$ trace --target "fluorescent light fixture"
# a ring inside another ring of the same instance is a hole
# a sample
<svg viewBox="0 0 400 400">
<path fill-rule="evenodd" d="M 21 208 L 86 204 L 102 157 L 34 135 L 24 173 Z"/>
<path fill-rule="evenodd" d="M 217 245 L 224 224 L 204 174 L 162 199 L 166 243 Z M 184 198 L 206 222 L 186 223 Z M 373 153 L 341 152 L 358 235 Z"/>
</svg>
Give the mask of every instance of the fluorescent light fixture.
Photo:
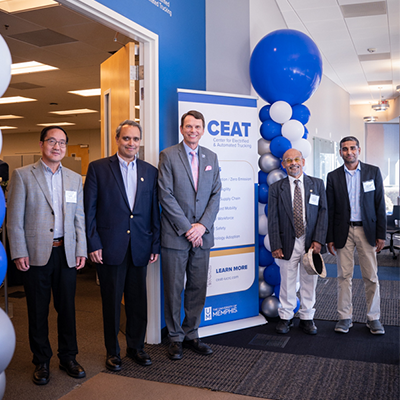
<svg viewBox="0 0 400 400">
<path fill-rule="evenodd" d="M 0 115 L 0 120 L 13 119 L 25 118 L 23 116 L 11 115 Z"/>
<path fill-rule="evenodd" d="M 17 127 L 9 126 L 0 126 L 0 130 L 15 129 L 17 129 Z"/>
<path fill-rule="evenodd" d="M 27 74 L 28 73 L 40 72 L 54 70 L 59 70 L 57 69 L 59 68 L 44 64 L 34 61 L 28 61 L 30 62 L 25 62 L 13 64 L 11 66 L 11 75 Z"/>
<path fill-rule="evenodd" d="M 0 98 L 0 104 L 5 104 L 20 103 L 24 102 L 37 101 L 37 99 L 28 98 L 20 96 L 14 96 L 12 97 L 4 97 Z"/>
<path fill-rule="evenodd" d="M 78 90 L 74 91 L 68 91 L 68 93 L 74 94 L 86 97 L 93 96 L 100 96 L 101 94 L 101 89 L 99 88 L 95 89 Z"/>
<path fill-rule="evenodd" d="M 0 2 L 0 9 L 9 13 L 14 13 L 33 9 L 37 8 L 41 8 L 53 6 L 58 5 L 56 1 L 50 0 L 4 0 Z"/>
<path fill-rule="evenodd" d="M 42 126 L 44 127 L 56 125 L 54 126 L 65 126 L 76 125 L 75 123 L 65 122 L 61 122 L 57 123 L 53 122 L 51 123 L 47 123 L 37 124 L 37 126 Z"/>
<path fill-rule="evenodd" d="M 99 111 L 88 109 L 76 109 L 74 110 L 55 111 L 49 112 L 50 113 L 60 115 L 70 115 L 79 114 L 92 113 L 96 113 Z"/>
</svg>

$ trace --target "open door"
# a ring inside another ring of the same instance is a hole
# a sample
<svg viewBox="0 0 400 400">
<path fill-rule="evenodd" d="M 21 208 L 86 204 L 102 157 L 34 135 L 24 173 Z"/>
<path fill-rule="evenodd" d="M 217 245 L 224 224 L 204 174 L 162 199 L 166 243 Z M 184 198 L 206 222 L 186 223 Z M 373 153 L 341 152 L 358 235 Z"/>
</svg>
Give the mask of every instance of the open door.
<svg viewBox="0 0 400 400">
<path fill-rule="evenodd" d="M 110 156 L 116 152 L 116 144 L 114 139 L 116 127 L 124 120 L 130 119 L 140 123 L 139 69 L 139 44 L 130 42 L 101 64 L 101 153 L 102 157 Z M 142 158 L 143 151 L 141 151 L 138 156 Z"/>
</svg>

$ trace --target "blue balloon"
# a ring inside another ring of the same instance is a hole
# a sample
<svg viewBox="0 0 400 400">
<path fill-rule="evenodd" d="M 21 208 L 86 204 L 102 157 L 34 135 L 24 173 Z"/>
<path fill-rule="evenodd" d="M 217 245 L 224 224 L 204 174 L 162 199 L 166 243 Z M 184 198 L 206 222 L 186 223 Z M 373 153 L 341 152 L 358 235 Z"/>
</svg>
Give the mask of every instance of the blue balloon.
<svg viewBox="0 0 400 400">
<path fill-rule="evenodd" d="M 299 311 L 300 307 L 300 301 L 298 297 L 296 297 L 297 303 L 296 308 L 294 310 L 294 314 L 295 314 Z"/>
<path fill-rule="evenodd" d="M 292 106 L 303 103 L 310 98 L 317 89 L 321 81 L 322 73 L 322 58 L 318 48 L 311 38 L 299 31 L 290 29 L 281 29 L 270 33 L 260 40 L 254 49 L 250 61 L 250 77 L 254 88 L 259 95 L 266 101 L 271 104 L 280 100 L 285 101 Z"/>
<path fill-rule="evenodd" d="M 267 203 L 264 208 L 264 212 L 267 217 L 268 217 L 268 203 Z"/>
<path fill-rule="evenodd" d="M 265 172 L 261 170 L 259 170 L 258 173 L 258 180 L 259 184 L 263 184 L 264 182 L 266 185 L 267 179 L 268 174 Z"/>
<path fill-rule="evenodd" d="M 259 243 L 259 247 L 264 247 L 264 239 L 266 235 L 262 235 L 258 234 Z"/>
<path fill-rule="evenodd" d="M 275 262 L 270 265 L 264 270 L 264 279 L 269 285 L 274 286 L 279 285 L 281 281 L 280 270 L 278 265 Z"/>
<path fill-rule="evenodd" d="M 259 266 L 266 267 L 274 263 L 274 258 L 272 257 L 272 253 L 265 248 L 263 244 L 262 246 L 259 247 Z"/>
<path fill-rule="evenodd" d="M 258 201 L 263 204 L 266 204 L 268 201 L 268 196 L 269 188 L 267 184 L 265 183 L 259 185 L 258 196 L 259 200 Z"/>
<path fill-rule="evenodd" d="M 281 124 L 279 124 L 272 120 L 267 120 L 261 124 L 260 131 L 262 137 L 266 140 L 270 141 L 281 134 Z"/>
<path fill-rule="evenodd" d="M 278 286 L 277 284 L 274 288 L 274 294 L 279 300 L 280 290 L 280 283 Z"/>
<path fill-rule="evenodd" d="M 259 112 L 259 119 L 263 122 L 267 120 L 271 119 L 269 111 L 271 106 L 272 105 L 266 105 L 262 107 Z"/>
<path fill-rule="evenodd" d="M 302 104 L 298 104 L 292 107 L 292 115 L 291 119 L 297 120 L 301 122 L 303 125 L 307 124 L 310 118 L 310 112 L 308 108 L 304 105 Z"/>
<path fill-rule="evenodd" d="M 308 134 L 309 134 L 308 130 L 304 125 L 304 134 L 302 138 L 307 139 L 308 138 Z"/>
<path fill-rule="evenodd" d="M 270 144 L 270 148 L 271 152 L 275 157 L 282 158 L 283 154 L 292 147 L 291 142 L 286 138 L 282 136 L 278 136 L 272 140 Z"/>
<path fill-rule="evenodd" d="M 1 241 L 0 243 L 0 286 L 3 282 L 6 274 L 7 268 L 7 255 L 3 245 Z"/>
<path fill-rule="evenodd" d="M 4 193 L 1 187 L 0 188 L 0 227 L 2 226 L 4 219 L 6 210 L 5 201 Z"/>
</svg>

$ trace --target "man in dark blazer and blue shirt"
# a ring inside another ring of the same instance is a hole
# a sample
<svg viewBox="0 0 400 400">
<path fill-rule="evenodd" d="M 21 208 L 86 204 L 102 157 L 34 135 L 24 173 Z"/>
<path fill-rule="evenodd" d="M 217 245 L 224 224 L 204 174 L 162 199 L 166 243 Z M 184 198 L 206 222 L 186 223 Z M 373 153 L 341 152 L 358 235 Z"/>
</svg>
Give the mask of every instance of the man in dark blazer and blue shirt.
<svg viewBox="0 0 400 400">
<path fill-rule="evenodd" d="M 363 163 L 358 160 L 361 150 L 357 138 L 351 136 L 343 138 L 340 142 L 340 154 L 344 161 L 344 165 L 329 173 L 327 179 L 327 192 L 329 216 L 329 223 L 327 241 L 330 253 L 337 256 L 338 282 L 338 308 L 339 320 L 335 327 L 335 332 L 347 333 L 352 326 L 352 280 L 354 268 L 354 251 L 357 247 L 362 275 L 364 281 L 367 303 L 367 326 L 372 334 L 385 334 L 384 328 L 380 321 L 380 290 L 377 272 L 377 262 L 376 253 L 382 250 L 385 243 L 386 233 L 386 216 L 382 175 L 378 167 Z"/>
<path fill-rule="evenodd" d="M 327 224 L 327 203 L 323 180 L 302 174 L 305 161 L 300 151 L 290 148 L 283 156 L 282 166 L 286 169 L 289 176 L 272 184 L 269 189 L 268 212 L 268 230 L 272 254 L 280 268 L 281 280 L 279 299 L 282 305 L 278 310 L 280 319 L 276 327 L 276 331 L 283 334 L 288 332 L 293 325 L 294 310 L 297 306 L 296 291 L 296 283 L 298 272 L 300 279 L 300 289 L 301 303 L 299 311 L 300 319 L 300 328 L 307 334 L 317 334 L 317 328 L 313 320 L 315 312 L 314 306 L 316 297 L 315 292 L 318 275 L 308 275 L 302 263 L 303 255 L 312 248 L 314 253 L 319 254 L 326 240 Z M 301 194 L 300 198 L 302 205 L 299 220 L 300 227 L 296 230 L 294 205 L 296 196 L 296 188 L 297 184 Z"/>
<path fill-rule="evenodd" d="M 96 264 L 102 299 L 105 344 L 107 352 L 106 365 L 107 369 L 118 372 L 121 368 L 120 348 L 118 338 L 120 319 L 121 300 L 124 294 L 126 318 L 127 355 L 142 366 L 152 365 L 150 357 L 144 350 L 144 342 L 147 324 L 147 307 L 146 276 L 147 264 L 156 262 L 160 249 L 160 221 L 157 188 L 157 168 L 135 157 L 139 150 L 142 133 L 142 127 L 134 121 L 126 120 L 119 125 L 116 131 L 116 141 L 118 150 L 115 155 L 90 163 L 85 183 L 84 194 L 89 259 Z"/>
<path fill-rule="evenodd" d="M 214 222 L 219 209 L 221 185 L 217 155 L 209 149 L 198 145 L 204 133 L 205 124 L 204 117 L 200 112 L 192 110 L 182 116 L 180 130 L 184 140 L 180 143 L 164 150 L 160 153 L 159 172 L 159 195 L 162 212 L 161 260 L 164 284 L 165 318 L 170 340 L 168 355 L 171 360 L 180 360 L 183 356 L 183 345 L 200 354 L 207 355 L 212 354 L 212 349 L 198 338 L 198 328 L 206 296 L 210 249 L 214 244 Z M 185 286 L 184 300 L 185 318 L 181 325 L 181 294 Z M 184 285 L 185 274 L 188 279 Z"/>
</svg>

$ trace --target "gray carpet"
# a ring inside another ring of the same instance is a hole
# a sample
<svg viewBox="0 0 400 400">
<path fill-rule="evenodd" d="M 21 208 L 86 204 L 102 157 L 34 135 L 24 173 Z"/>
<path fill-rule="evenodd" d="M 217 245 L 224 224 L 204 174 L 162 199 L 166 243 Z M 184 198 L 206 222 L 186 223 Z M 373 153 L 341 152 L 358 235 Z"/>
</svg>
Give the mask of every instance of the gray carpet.
<svg viewBox="0 0 400 400">
<path fill-rule="evenodd" d="M 163 345 L 147 345 L 146 349 L 151 355 L 154 365 L 144 368 L 139 366 L 128 358 L 123 359 L 124 367 L 122 371 L 117 373 L 110 373 L 128 377 L 195 387 L 269 399 L 313 400 L 317 399 L 332 400 L 399 399 L 399 367 L 395 365 L 340 360 L 318 357 L 287 354 L 217 345 L 213 345 L 214 355 L 204 357 L 187 350 L 182 361 L 172 362 L 166 357 L 167 345 Z"/>
<path fill-rule="evenodd" d="M 327 278 L 323 279 L 319 278 L 316 291 L 316 312 L 314 318 L 317 320 L 337 320 L 337 278 Z M 400 308 L 400 281 L 392 281 L 380 280 L 381 304 L 381 322 L 386 325 L 400 326 L 399 310 Z M 366 314 L 366 303 L 364 285 L 362 279 L 353 279 L 353 322 L 367 323 Z"/>
</svg>

